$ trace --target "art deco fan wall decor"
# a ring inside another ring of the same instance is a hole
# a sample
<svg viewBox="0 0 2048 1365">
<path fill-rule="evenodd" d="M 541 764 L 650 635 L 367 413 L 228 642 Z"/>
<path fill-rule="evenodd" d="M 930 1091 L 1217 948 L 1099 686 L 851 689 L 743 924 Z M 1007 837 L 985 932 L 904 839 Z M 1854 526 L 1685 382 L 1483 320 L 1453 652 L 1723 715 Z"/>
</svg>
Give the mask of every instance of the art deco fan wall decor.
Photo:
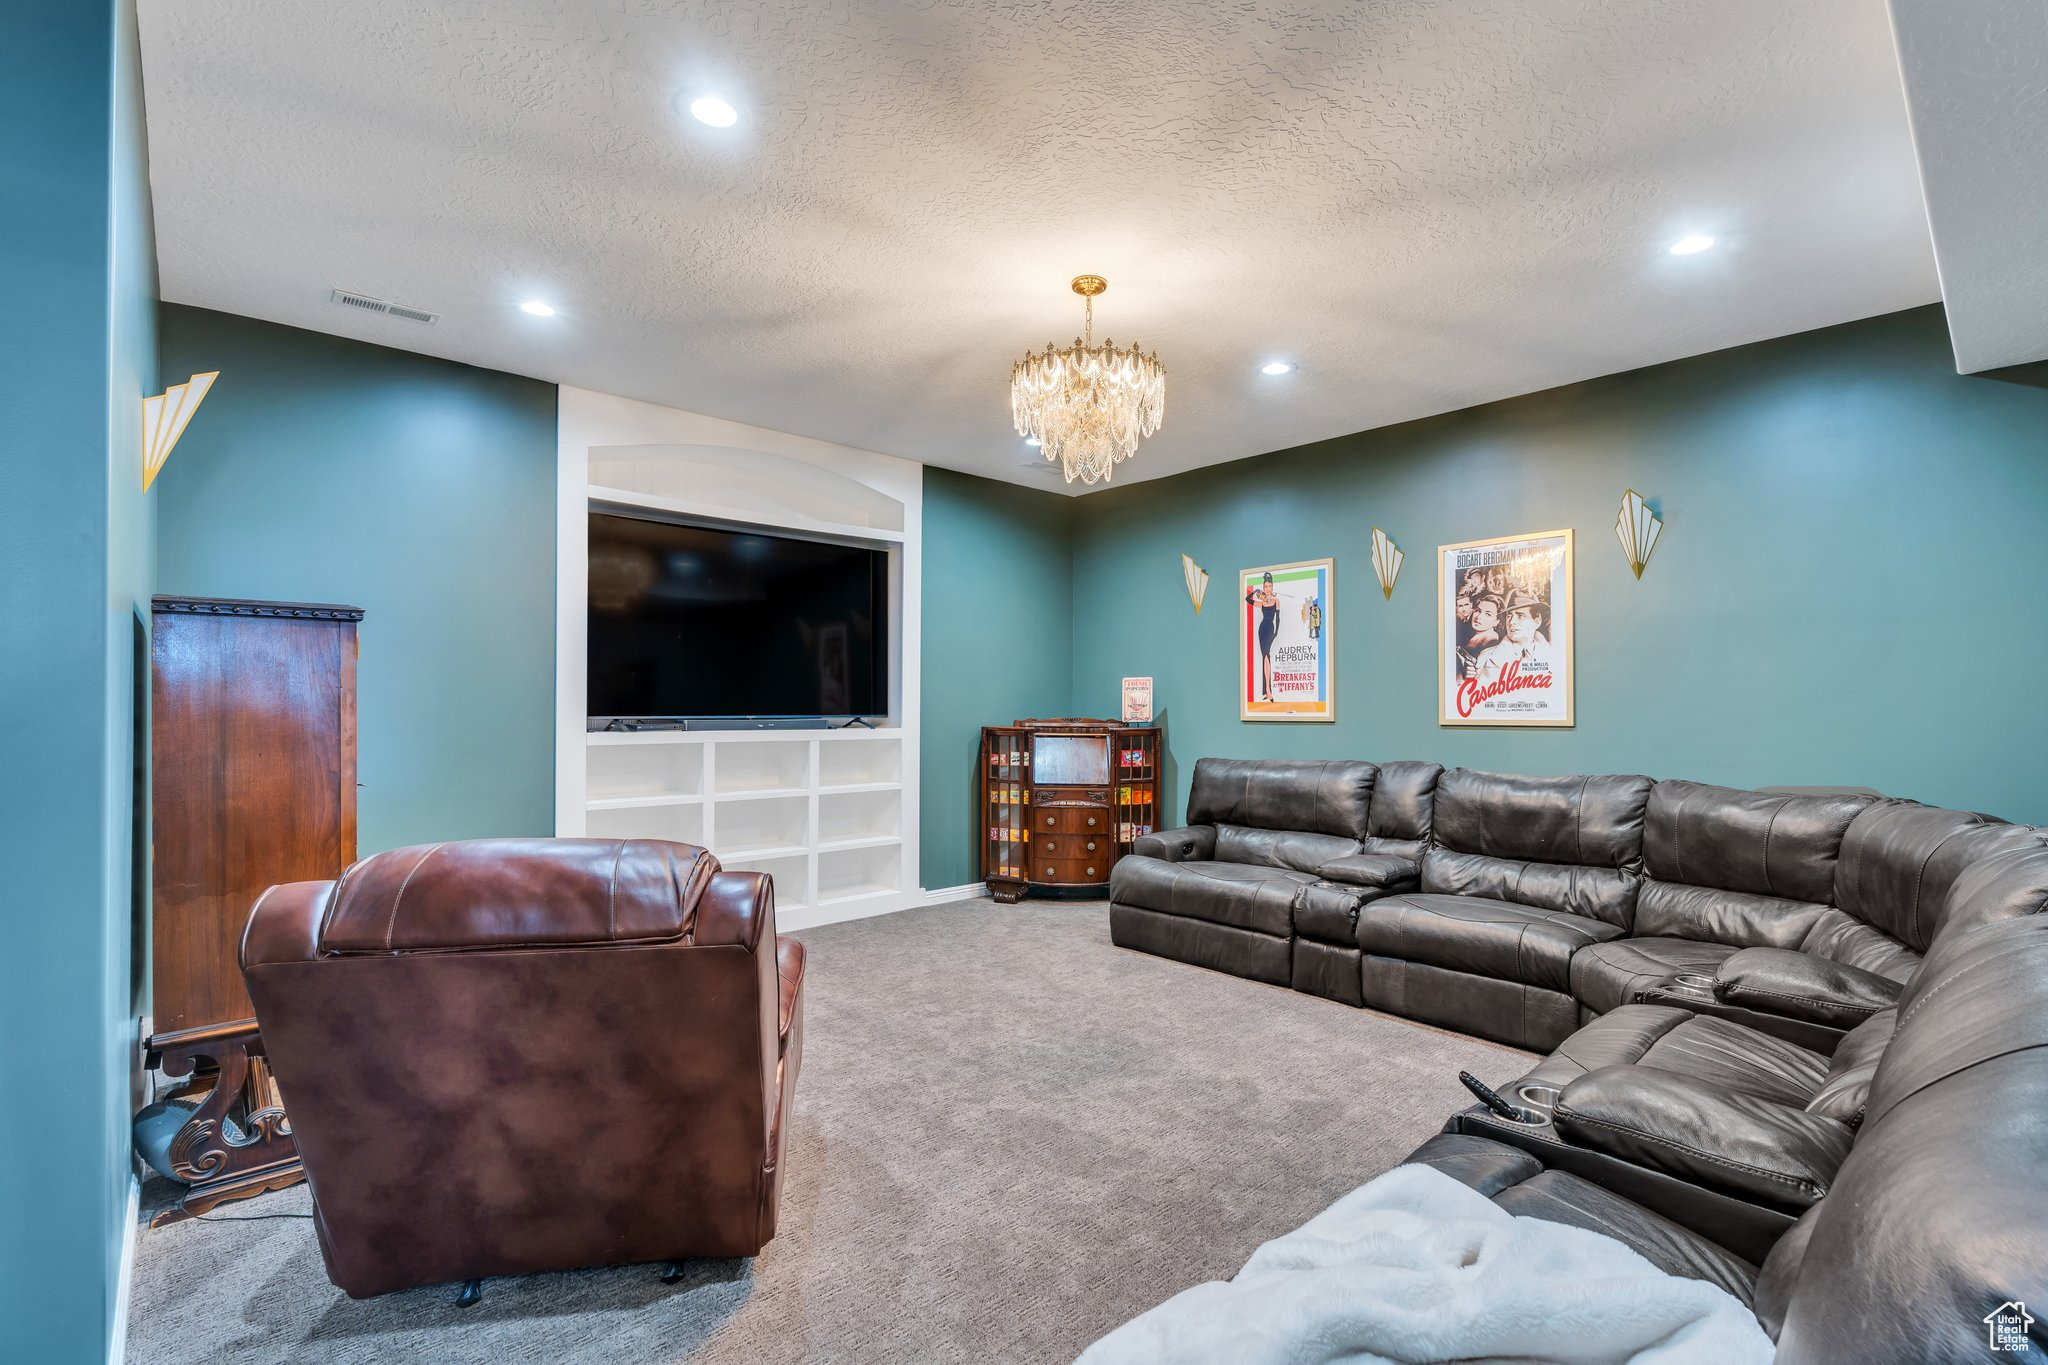
<svg viewBox="0 0 2048 1365">
<path fill-rule="evenodd" d="M 1639 580 L 1655 548 L 1663 523 L 1634 489 L 1625 492 L 1615 525 L 1616 534 L 1635 577 Z"/>
<path fill-rule="evenodd" d="M 1383 590 L 1383 597 L 1389 600 L 1396 583 L 1404 556 L 1402 552 L 1381 529 L 1376 526 L 1372 528 L 1371 545 L 1371 558 L 1376 575 Z"/>
<path fill-rule="evenodd" d="M 1189 596 L 1196 614 L 1200 614 L 1210 575 L 1184 552 L 1181 556 L 1183 563 L 1184 575 Z"/>
<path fill-rule="evenodd" d="M 163 394 L 143 399 L 143 459 L 142 486 L 145 492 L 150 488 L 197 409 L 219 375 L 217 371 L 194 375 L 184 384 L 172 386 Z"/>
</svg>

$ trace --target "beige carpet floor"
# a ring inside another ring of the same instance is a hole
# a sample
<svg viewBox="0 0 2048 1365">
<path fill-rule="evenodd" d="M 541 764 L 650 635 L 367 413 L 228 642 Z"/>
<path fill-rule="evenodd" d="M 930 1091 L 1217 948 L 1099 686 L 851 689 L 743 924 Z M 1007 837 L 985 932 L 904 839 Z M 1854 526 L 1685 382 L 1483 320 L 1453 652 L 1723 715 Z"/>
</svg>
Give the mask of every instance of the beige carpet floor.
<svg viewBox="0 0 2048 1365">
<path fill-rule="evenodd" d="M 806 1058 L 796 1097 L 781 1229 L 756 1260 L 697 1262 L 682 1284 L 663 1286 L 653 1265 L 487 1281 L 481 1304 L 457 1309 L 443 1286 L 352 1302 L 326 1281 L 309 1221 L 189 1222 L 140 1233 L 128 1335 L 131 1362 L 547 1362 L 1013 1362 L 1069 1360 L 1095 1337 L 1192 1283 L 1229 1275 L 1260 1242 L 1289 1229 L 1404 1156 L 1465 1102 L 1461 1067 L 1496 1085 L 1520 1075 L 1530 1059 L 1508 1049 L 1112 946 L 1104 904 L 1029 903 L 1007 908 L 981 899 L 808 930 Z M 219 1211 L 239 1215 L 305 1213 L 304 1186 Z M 156 1183 L 145 1192 L 145 1215 L 176 1192 Z"/>
</svg>

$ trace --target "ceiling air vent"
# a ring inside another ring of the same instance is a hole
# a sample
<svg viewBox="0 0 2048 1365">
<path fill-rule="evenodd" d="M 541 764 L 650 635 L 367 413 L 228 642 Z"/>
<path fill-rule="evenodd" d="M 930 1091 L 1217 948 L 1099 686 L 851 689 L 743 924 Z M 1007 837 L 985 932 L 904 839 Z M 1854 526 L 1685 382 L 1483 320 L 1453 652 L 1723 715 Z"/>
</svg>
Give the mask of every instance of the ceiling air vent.
<svg viewBox="0 0 2048 1365">
<path fill-rule="evenodd" d="M 425 310 L 373 297 L 335 287 L 330 295 L 333 302 L 367 312 L 381 313 L 421 323 L 432 323 L 438 320 L 438 314 Z"/>
</svg>

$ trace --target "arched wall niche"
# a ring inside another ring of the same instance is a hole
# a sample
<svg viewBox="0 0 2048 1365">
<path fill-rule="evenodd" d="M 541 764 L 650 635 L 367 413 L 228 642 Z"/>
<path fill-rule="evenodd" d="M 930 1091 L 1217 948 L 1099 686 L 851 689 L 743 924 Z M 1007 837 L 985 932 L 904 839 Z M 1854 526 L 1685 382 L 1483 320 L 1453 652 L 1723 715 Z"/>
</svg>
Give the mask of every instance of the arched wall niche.
<svg viewBox="0 0 2048 1365">
<path fill-rule="evenodd" d="M 809 461 L 767 451 L 704 443 L 652 443 L 590 447 L 588 480 L 593 489 L 607 488 L 652 497 L 711 515 L 797 527 L 860 527 L 901 535 L 906 528 L 905 503 L 868 483 Z"/>
</svg>

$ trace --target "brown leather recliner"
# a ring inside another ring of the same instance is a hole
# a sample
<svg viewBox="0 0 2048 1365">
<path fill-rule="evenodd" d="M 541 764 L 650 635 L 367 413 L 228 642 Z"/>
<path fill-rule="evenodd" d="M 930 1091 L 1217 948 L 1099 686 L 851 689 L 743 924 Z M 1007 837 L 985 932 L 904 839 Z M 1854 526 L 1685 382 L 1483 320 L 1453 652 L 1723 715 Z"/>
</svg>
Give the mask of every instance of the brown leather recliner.
<svg viewBox="0 0 2048 1365">
<path fill-rule="evenodd" d="M 763 874 L 724 872 L 706 849 L 653 840 L 536 839 L 455 842 L 383 852 L 352 865 L 339 880 L 274 886 L 256 902 L 241 948 L 241 965 L 314 1196 L 316 1229 L 330 1279 L 353 1298 L 421 1285 L 589 1266 L 755 1254 L 775 1232 L 789 1112 L 801 1055 L 802 944 L 775 936 L 772 881 Z"/>
</svg>

